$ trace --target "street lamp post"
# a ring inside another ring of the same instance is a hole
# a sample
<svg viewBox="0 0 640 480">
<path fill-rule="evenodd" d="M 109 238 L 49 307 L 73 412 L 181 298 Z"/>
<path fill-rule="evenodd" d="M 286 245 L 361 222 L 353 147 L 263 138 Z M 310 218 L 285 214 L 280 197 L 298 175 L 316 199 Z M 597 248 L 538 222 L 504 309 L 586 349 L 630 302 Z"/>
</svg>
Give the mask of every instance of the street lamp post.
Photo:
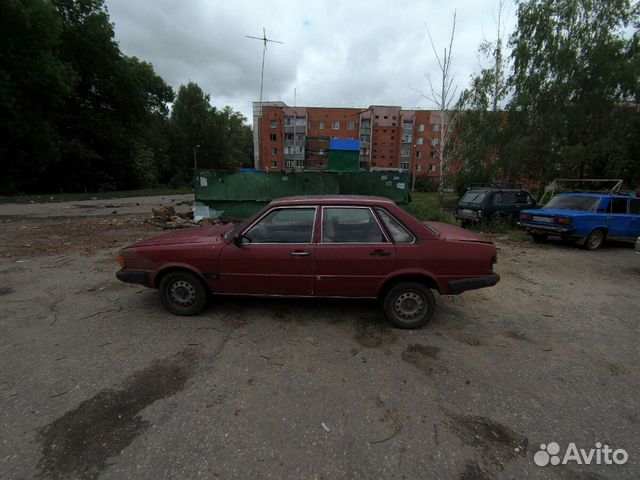
<svg viewBox="0 0 640 480">
<path fill-rule="evenodd" d="M 200 144 L 197 145 L 193 147 L 194 161 L 194 174 L 196 169 L 197 171 L 197 149 L 201 148 L 200 147 Z"/>
</svg>

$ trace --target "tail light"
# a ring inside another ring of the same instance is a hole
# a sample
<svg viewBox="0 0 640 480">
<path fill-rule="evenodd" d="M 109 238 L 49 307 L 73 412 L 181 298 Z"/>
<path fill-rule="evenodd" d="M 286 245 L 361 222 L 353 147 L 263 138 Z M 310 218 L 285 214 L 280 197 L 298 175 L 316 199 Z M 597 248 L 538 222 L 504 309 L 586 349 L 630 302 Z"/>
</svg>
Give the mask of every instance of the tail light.
<svg viewBox="0 0 640 480">
<path fill-rule="evenodd" d="M 520 220 L 523 221 L 531 221 L 532 217 L 530 214 L 522 213 L 520 215 Z"/>
<path fill-rule="evenodd" d="M 125 260 L 123 255 L 121 254 L 119 255 L 118 256 L 118 261 L 121 268 L 125 268 Z"/>
<path fill-rule="evenodd" d="M 568 217 L 556 217 L 555 219 L 555 223 L 561 225 L 570 225 L 571 223 L 571 219 Z"/>
</svg>

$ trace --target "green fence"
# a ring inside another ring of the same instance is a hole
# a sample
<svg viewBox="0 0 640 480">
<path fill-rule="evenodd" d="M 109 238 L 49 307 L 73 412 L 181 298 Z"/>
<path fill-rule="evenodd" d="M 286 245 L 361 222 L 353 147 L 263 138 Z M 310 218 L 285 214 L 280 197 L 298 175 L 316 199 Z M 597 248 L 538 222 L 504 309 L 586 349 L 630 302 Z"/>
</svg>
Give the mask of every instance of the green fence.
<svg viewBox="0 0 640 480">
<path fill-rule="evenodd" d="M 250 216 L 274 199 L 287 196 L 344 194 L 373 195 L 387 197 L 400 204 L 406 204 L 409 200 L 408 173 L 337 172 L 307 172 L 278 174 L 274 173 L 244 172 L 237 173 L 206 170 L 197 170 L 195 176 L 195 199 L 210 210 L 209 216 L 221 215 L 232 218 L 242 219 Z"/>
</svg>

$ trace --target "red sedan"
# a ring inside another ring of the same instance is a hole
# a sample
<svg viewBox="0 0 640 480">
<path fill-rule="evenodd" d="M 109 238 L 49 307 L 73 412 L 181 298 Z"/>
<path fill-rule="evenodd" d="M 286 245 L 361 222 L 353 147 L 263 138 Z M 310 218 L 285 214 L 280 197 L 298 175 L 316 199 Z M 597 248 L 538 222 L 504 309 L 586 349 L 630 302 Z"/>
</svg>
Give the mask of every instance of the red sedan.
<svg viewBox="0 0 640 480">
<path fill-rule="evenodd" d="M 181 230 L 139 242 L 123 249 L 119 258 L 122 269 L 116 273 L 120 280 L 159 289 L 161 300 L 168 310 L 177 315 L 194 315 L 205 309 L 209 294 L 309 297 L 339 297 L 381 299 L 385 313 L 392 326 L 402 328 L 418 328 L 430 320 L 435 310 L 434 289 L 443 294 L 458 294 L 467 290 L 493 286 L 500 280 L 493 267 L 497 260 L 495 246 L 489 241 L 466 230 L 443 223 L 419 221 L 386 198 L 358 196 L 305 196 L 283 198 L 273 201 L 253 218 L 241 224 Z"/>
</svg>

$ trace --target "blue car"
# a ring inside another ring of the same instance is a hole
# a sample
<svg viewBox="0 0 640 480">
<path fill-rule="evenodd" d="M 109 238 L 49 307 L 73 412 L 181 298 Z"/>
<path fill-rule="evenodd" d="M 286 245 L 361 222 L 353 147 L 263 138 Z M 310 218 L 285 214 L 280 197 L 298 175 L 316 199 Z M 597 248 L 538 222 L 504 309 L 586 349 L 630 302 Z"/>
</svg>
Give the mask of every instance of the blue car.
<svg viewBox="0 0 640 480">
<path fill-rule="evenodd" d="M 520 214 L 518 225 L 524 228 L 533 237 L 534 241 L 543 241 L 552 235 L 560 236 L 564 239 L 579 241 L 586 249 L 595 250 L 601 247 L 606 239 L 634 242 L 640 235 L 640 198 L 628 195 L 591 193 L 573 193 L 555 195 L 544 208 L 523 210 Z"/>
</svg>

